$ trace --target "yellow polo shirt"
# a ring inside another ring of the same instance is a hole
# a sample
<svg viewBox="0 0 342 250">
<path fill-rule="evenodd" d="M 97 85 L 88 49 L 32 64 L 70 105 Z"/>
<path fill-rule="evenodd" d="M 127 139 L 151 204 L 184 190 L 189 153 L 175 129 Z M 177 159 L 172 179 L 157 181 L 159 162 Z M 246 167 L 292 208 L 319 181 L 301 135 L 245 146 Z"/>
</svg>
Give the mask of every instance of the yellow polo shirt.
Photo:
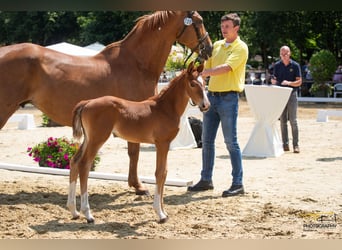
<svg viewBox="0 0 342 250">
<path fill-rule="evenodd" d="M 246 64 L 248 57 L 248 46 L 239 37 L 227 47 L 225 45 L 225 40 L 220 40 L 214 43 L 213 48 L 212 56 L 205 62 L 205 68 L 207 69 L 215 67 L 219 65 L 225 64 L 230 66 L 232 70 L 226 73 L 215 76 L 211 76 L 209 81 L 208 90 L 214 92 L 233 91 L 242 92 L 244 88 L 245 80 L 245 76 Z"/>
</svg>

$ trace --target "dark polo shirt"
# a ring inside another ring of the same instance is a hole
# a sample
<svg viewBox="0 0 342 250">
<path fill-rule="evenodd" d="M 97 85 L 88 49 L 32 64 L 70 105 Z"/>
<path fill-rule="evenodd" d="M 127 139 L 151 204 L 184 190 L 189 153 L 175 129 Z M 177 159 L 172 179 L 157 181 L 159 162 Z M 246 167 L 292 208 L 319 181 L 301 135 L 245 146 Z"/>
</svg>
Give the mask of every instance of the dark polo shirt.
<svg viewBox="0 0 342 250">
<path fill-rule="evenodd" d="M 285 80 L 291 81 L 295 81 L 296 79 L 296 77 L 301 77 L 301 73 L 300 66 L 297 62 L 291 59 L 290 58 L 290 63 L 286 66 L 281 60 L 277 61 L 274 66 L 274 70 L 273 73 L 277 80 L 277 85 L 279 86 L 286 87 L 290 87 L 297 91 L 298 87 L 287 86 L 281 85 L 281 82 Z"/>
</svg>

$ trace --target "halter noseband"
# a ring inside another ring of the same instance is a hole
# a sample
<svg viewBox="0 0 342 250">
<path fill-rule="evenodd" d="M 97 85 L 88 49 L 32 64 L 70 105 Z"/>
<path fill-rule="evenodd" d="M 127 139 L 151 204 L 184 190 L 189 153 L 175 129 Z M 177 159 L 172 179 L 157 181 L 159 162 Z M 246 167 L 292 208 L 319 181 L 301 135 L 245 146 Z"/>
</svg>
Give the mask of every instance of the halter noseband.
<svg viewBox="0 0 342 250">
<path fill-rule="evenodd" d="M 199 55 L 203 54 L 202 53 L 202 50 L 205 49 L 204 41 L 208 36 L 208 31 L 202 38 L 198 28 L 194 22 L 193 23 L 192 17 L 194 13 L 194 11 L 188 11 L 187 16 L 184 20 L 184 25 L 182 30 L 179 35 L 177 35 L 176 39 L 178 40 L 183 34 L 184 33 L 186 28 L 192 24 L 196 33 L 196 35 L 198 39 L 198 45 L 191 49 L 191 53 L 186 59 L 184 62 L 184 66 L 185 66 L 188 59 L 192 56 L 193 52 L 197 49 L 199 50 Z M 198 60 L 199 60 L 199 58 L 195 59 Z"/>
</svg>

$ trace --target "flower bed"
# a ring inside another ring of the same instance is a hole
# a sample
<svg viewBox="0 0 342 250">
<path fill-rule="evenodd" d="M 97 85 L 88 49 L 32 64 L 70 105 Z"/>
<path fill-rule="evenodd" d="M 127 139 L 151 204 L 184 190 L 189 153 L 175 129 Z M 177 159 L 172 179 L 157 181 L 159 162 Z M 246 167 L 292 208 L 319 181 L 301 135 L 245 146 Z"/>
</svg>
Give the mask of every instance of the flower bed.
<svg viewBox="0 0 342 250">
<path fill-rule="evenodd" d="M 68 139 L 64 137 L 58 138 L 49 137 L 47 140 L 27 149 L 28 155 L 34 159 L 34 161 L 38 162 L 39 166 L 43 167 L 47 167 L 63 169 L 70 169 L 70 161 L 73 155 L 75 154 L 79 147 L 78 143 Z M 97 154 L 93 163 L 91 170 L 95 170 L 96 165 L 100 162 L 100 158 Z"/>
</svg>

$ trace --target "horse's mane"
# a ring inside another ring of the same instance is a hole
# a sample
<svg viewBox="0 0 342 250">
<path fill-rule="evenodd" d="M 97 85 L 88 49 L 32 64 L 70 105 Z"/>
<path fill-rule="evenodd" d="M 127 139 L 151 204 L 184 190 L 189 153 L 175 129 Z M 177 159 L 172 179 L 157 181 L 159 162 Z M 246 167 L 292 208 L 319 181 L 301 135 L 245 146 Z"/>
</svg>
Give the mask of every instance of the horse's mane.
<svg viewBox="0 0 342 250">
<path fill-rule="evenodd" d="M 104 49 L 104 50 L 108 48 L 108 49 L 119 45 L 121 43 L 130 38 L 135 32 L 138 28 L 143 26 L 146 25 L 150 30 L 154 30 L 165 25 L 170 16 L 174 14 L 174 12 L 172 11 L 158 11 L 148 15 L 144 15 L 140 17 L 137 18 L 135 22 L 137 23 L 135 25 L 132 29 L 122 40 L 114 42 L 108 45 Z"/>
<path fill-rule="evenodd" d="M 150 15 L 145 15 L 141 17 L 139 17 L 136 21 L 136 25 L 135 27 L 146 24 L 150 29 L 154 30 L 158 28 L 163 26 L 166 22 L 170 16 L 173 12 L 171 11 L 158 11 Z"/>
</svg>

